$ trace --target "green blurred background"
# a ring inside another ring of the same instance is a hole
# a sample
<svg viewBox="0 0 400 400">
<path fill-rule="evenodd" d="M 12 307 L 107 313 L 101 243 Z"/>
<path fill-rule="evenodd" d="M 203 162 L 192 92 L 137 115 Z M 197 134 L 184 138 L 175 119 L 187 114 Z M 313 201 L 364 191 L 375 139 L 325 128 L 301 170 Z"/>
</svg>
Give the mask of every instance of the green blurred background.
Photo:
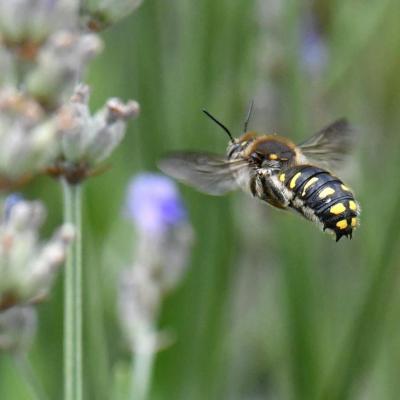
<svg viewBox="0 0 400 400">
<path fill-rule="evenodd" d="M 103 54 L 92 63 L 86 78 L 92 89 L 93 110 L 102 105 L 108 97 L 135 98 L 143 109 L 139 119 L 130 123 L 125 141 L 112 158 L 110 171 L 86 183 L 84 209 L 84 346 L 85 399 L 115 399 L 115 382 L 123 381 L 130 358 L 116 318 L 116 281 L 119 271 L 132 260 L 134 244 L 132 231 L 121 212 L 126 186 L 132 176 L 140 171 L 156 169 L 156 162 L 167 149 L 194 149 L 224 153 L 227 141 L 223 132 L 200 113 L 204 106 L 239 135 L 249 100 L 254 98 L 256 106 L 251 128 L 262 133 L 278 132 L 299 141 L 338 117 L 347 116 L 359 130 L 358 147 L 344 175 L 362 205 L 361 225 L 351 240 L 336 242 L 299 217 L 274 210 L 238 192 L 218 199 L 181 187 L 197 237 L 188 271 L 181 287 L 166 300 L 159 326 L 174 332 L 176 342 L 157 356 L 150 399 L 196 400 L 213 399 L 399 399 L 400 387 L 399 225 L 400 119 L 400 3 L 396 0 L 324 0 L 320 1 L 258 0 L 146 0 L 136 13 L 102 34 L 106 46 Z M 39 308 L 39 332 L 29 356 L 51 399 L 62 399 L 62 280 L 60 276 L 50 301 Z M 60 187 L 47 178 L 39 178 L 26 189 L 27 197 L 43 199 L 50 210 L 46 234 L 62 221 Z M 26 385 L 9 358 L 1 358 L 0 399 L 30 399 Z"/>
</svg>

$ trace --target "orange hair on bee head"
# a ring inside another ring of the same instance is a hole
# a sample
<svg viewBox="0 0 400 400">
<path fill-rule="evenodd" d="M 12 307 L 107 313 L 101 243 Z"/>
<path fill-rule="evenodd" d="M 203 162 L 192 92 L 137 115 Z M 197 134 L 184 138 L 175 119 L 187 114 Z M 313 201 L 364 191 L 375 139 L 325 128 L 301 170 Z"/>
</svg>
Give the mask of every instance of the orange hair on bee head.
<svg viewBox="0 0 400 400">
<path fill-rule="evenodd" d="M 237 139 L 239 143 L 240 142 L 244 142 L 252 140 L 257 138 L 258 136 L 256 132 L 254 131 L 249 131 L 247 132 L 246 132 Z"/>
</svg>

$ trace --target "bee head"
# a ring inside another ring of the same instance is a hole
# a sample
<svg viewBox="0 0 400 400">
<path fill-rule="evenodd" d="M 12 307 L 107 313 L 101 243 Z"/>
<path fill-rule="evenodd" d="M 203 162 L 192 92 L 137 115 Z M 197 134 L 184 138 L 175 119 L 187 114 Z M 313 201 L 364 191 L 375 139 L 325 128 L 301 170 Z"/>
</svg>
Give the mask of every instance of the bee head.
<svg viewBox="0 0 400 400">
<path fill-rule="evenodd" d="M 278 166 L 290 165 L 294 163 L 297 157 L 296 149 L 294 143 L 288 139 L 277 135 L 261 135 L 254 139 L 246 149 L 244 156 L 254 159 L 255 161 L 259 160 L 260 166 L 266 167 L 280 165 Z"/>
<path fill-rule="evenodd" d="M 239 139 L 234 138 L 228 128 L 207 111 L 208 110 L 203 109 L 203 111 L 206 115 L 223 129 L 227 134 L 230 140 L 228 146 L 227 150 L 227 154 L 228 158 L 237 158 L 236 156 L 240 155 L 248 146 L 255 138 L 256 134 L 253 132 L 247 132 L 247 128 L 253 111 L 254 101 L 251 101 L 248 113 L 245 120 L 243 134 Z"/>
<path fill-rule="evenodd" d="M 241 136 L 228 144 L 227 151 L 227 155 L 229 159 L 241 157 L 248 147 L 253 143 L 257 136 L 258 135 L 254 132 L 247 132 Z"/>
</svg>

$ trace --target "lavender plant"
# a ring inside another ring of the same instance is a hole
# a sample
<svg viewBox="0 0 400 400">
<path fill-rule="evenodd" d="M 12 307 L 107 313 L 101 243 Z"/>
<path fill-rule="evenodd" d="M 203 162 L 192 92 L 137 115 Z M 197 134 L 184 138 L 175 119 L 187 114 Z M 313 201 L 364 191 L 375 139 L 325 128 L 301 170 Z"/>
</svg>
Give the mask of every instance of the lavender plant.
<svg viewBox="0 0 400 400">
<path fill-rule="evenodd" d="M 65 399 L 82 399 L 82 371 L 81 338 L 82 334 L 81 287 L 81 182 L 94 173 L 99 163 L 108 157 L 124 136 L 126 120 L 138 114 L 139 106 L 133 101 L 125 103 L 118 99 L 110 99 L 102 109 L 92 115 L 88 106 L 89 88 L 80 83 L 87 63 L 102 49 L 102 42 L 98 35 L 88 32 L 95 24 L 87 22 L 101 15 L 102 27 L 108 26 L 132 11 L 139 5 L 139 1 L 95 2 L 56 0 L 24 0 L 16 2 L 0 0 L 0 64 L 3 70 L 0 82 L 0 189 L 9 190 L 13 185 L 22 183 L 36 173 L 45 172 L 58 178 L 63 183 L 64 199 L 64 220 L 75 226 L 76 238 L 68 253 L 65 277 L 65 343 L 64 347 L 65 365 Z M 21 266 L 12 270 L 12 276 L 2 281 L 1 304 L 12 304 L 21 298 L 26 302 L 46 294 L 50 273 L 62 261 L 66 247 L 60 248 L 60 243 L 68 243 L 65 232 L 58 233 L 48 245 L 38 249 L 36 231 L 42 221 L 44 212 L 40 203 L 22 203 L 15 206 L 4 223 L 5 238 L 2 250 L 8 256 L 0 261 L 3 273 L 10 274 L 8 264 L 12 262 Z M 24 239 L 7 242 L 13 234 Z M 95 30 L 101 29 L 98 23 Z"/>
<path fill-rule="evenodd" d="M 131 181 L 127 192 L 125 209 L 127 218 L 131 220 L 136 228 L 137 238 L 135 249 L 135 257 L 132 266 L 121 272 L 119 288 L 119 309 L 120 319 L 129 344 L 133 359 L 132 374 L 132 398 L 143 400 L 147 398 L 150 388 L 151 374 L 154 358 L 157 351 L 168 343 L 169 339 L 166 333 L 157 331 L 157 321 L 163 300 L 181 281 L 186 269 L 193 236 L 192 229 L 187 217 L 187 213 L 175 183 L 167 177 L 156 174 L 145 173 L 137 176 Z"/>
<path fill-rule="evenodd" d="M 74 228 L 68 224 L 62 225 L 47 242 L 42 242 L 39 238 L 39 230 L 44 221 L 46 213 L 44 206 L 39 201 L 31 202 L 23 200 L 20 196 L 12 195 L 6 199 L 0 218 L 0 351 L 7 351 L 11 353 L 18 367 L 31 387 L 32 394 L 38 399 L 44 399 L 43 390 L 38 382 L 26 356 L 36 331 L 37 325 L 36 311 L 33 305 L 44 300 L 48 297 L 53 281 L 66 256 L 68 248 L 74 236 Z"/>
</svg>

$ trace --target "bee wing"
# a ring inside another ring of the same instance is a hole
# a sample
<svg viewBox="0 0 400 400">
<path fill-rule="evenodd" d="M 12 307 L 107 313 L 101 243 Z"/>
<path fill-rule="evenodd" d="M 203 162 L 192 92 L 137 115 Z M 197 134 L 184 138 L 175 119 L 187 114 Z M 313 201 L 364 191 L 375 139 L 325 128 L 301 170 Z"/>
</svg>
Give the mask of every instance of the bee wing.
<svg viewBox="0 0 400 400">
<path fill-rule="evenodd" d="M 337 170 L 343 163 L 347 157 L 352 152 L 355 142 L 355 131 L 344 117 L 327 126 L 307 140 L 299 145 L 300 148 L 305 157 L 309 160 L 310 163 L 314 163 L 324 168 Z"/>
<path fill-rule="evenodd" d="M 245 161 L 241 160 L 228 161 L 221 156 L 209 153 L 191 152 L 176 152 L 168 155 L 159 162 L 158 165 L 162 172 L 205 193 L 213 195 L 220 195 L 238 188 L 234 175 L 234 172 L 249 165 Z"/>
</svg>

